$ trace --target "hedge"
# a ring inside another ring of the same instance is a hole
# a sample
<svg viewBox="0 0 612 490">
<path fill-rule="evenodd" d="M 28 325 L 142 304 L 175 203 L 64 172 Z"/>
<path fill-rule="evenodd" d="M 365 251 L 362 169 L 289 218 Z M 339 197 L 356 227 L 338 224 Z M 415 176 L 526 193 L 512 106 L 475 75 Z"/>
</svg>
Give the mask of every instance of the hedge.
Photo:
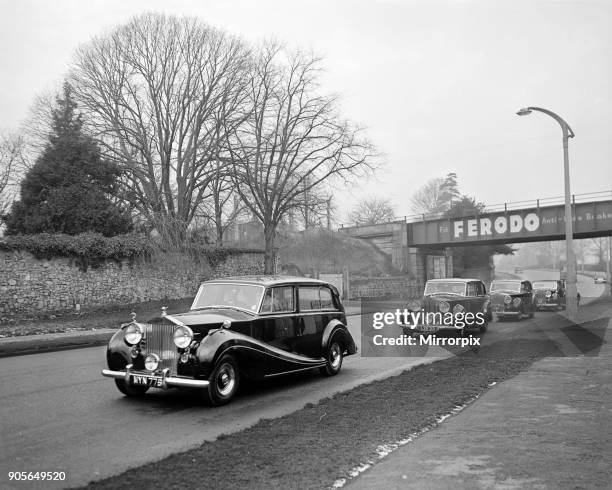
<svg viewBox="0 0 612 490">
<path fill-rule="evenodd" d="M 75 257 L 94 262 L 106 259 L 120 260 L 125 258 L 132 259 L 139 257 L 147 258 L 157 251 L 168 252 L 182 252 L 192 255 L 196 258 L 206 257 L 213 266 L 224 260 L 230 255 L 248 252 L 261 252 L 261 250 L 225 248 L 213 248 L 206 244 L 192 243 L 186 244 L 178 250 L 163 246 L 157 239 L 141 234 L 128 234 L 111 237 L 106 237 L 98 233 L 89 232 L 77 235 L 55 234 L 15 235 L 6 236 L 0 239 L 0 250 L 7 251 L 28 251 L 38 258 Z"/>
</svg>

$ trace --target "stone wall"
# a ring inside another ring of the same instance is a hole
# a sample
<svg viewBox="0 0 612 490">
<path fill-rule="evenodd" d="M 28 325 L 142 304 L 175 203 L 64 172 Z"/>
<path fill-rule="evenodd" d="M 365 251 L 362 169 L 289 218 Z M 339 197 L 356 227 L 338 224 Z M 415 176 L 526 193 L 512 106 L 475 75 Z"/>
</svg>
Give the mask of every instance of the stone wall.
<svg viewBox="0 0 612 490">
<path fill-rule="evenodd" d="M 182 298 L 194 296 L 200 282 L 208 279 L 226 276 L 263 273 L 264 267 L 264 252 L 252 251 L 233 251 L 218 263 L 212 264 L 204 256 L 198 260 L 183 254 L 157 254 L 148 260 L 142 259 L 131 261 L 126 259 L 121 261 L 107 260 L 95 267 L 88 267 L 85 271 L 77 258 L 57 258 L 42 260 L 25 251 L 0 251 L 0 318 L 31 316 L 52 313 L 71 312 L 116 304 L 129 304 L 153 300 Z"/>
</svg>

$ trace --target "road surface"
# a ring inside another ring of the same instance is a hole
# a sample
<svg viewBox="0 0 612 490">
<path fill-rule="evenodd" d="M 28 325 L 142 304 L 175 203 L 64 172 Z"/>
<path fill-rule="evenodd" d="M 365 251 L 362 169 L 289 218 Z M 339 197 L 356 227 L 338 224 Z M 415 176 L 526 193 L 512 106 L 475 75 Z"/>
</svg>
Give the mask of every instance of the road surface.
<svg viewBox="0 0 612 490">
<path fill-rule="evenodd" d="M 143 399 L 127 399 L 119 393 L 111 380 L 101 377 L 100 372 L 104 366 L 105 348 L 97 347 L 0 359 L 0 437 L 0 488 L 61 488 L 85 484 L 199 445 L 206 440 L 213 440 L 221 434 L 240 430 L 256 423 L 259 419 L 279 417 L 338 392 L 378 379 L 394 375 L 414 365 L 432 361 L 431 357 L 401 357 L 367 358 L 357 355 L 346 358 L 341 374 L 332 378 L 324 378 L 313 372 L 287 377 L 245 388 L 234 402 L 224 407 L 212 408 L 202 405 L 196 396 L 187 393 L 153 390 Z M 525 320 L 519 325 L 509 321 L 493 323 L 483 339 L 484 344 L 516 336 L 535 327 L 551 331 L 552 336 L 566 320 L 558 314 L 541 312 L 533 320 Z M 8 471 L 65 471 L 67 480 L 50 485 L 46 482 L 7 482 Z M 349 318 L 349 327 L 356 341 L 360 343 L 360 316 Z M 448 356 L 448 352 L 440 349 L 441 355 Z"/>
</svg>

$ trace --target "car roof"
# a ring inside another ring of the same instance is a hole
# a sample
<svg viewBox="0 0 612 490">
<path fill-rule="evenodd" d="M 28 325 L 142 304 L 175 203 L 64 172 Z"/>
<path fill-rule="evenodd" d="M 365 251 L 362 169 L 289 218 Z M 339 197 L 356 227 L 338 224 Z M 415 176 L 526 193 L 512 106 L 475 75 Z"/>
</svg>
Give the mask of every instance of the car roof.
<svg viewBox="0 0 612 490">
<path fill-rule="evenodd" d="M 300 284 L 327 285 L 330 283 L 316 279 L 295 276 L 283 275 L 247 275 L 243 276 L 235 276 L 204 281 L 204 283 L 225 283 L 248 284 L 268 286 L 287 284 Z"/>
<path fill-rule="evenodd" d="M 426 282 L 430 282 L 433 283 L 440 282 L 458 282 L 462 283 L 473 282 L 482 282 L 482 280 L 473 278 L 448 278 L 444 279 L 431 279 Z"/>
<path fill-rule="evenodd" d="M 530 282 L 529 280 L 521 279 L 496 279 L 492 281 L 492 283 L 497 282 L 512 282 L 519 283 L 526 282 Z"/>
</svg>

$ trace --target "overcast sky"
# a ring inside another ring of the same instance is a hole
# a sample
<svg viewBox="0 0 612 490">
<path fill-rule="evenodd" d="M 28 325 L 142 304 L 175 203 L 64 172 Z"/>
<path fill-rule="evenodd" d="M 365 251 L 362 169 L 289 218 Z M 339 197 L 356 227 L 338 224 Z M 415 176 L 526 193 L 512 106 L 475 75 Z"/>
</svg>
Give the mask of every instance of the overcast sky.
<svg viewBox="0 0 612 490">
<path fill-rule="evenodd" d="M 132 1 L 120 0 L 54 1 L 0 0 L 0 129 L 16 130 L 26 117 L 34 97 L 59 85 L 76 46 L 146 10 L 194 16 L 252 41 L 273 36 L 291 46 L 312 49 L 324 57 L 324 90 L 340 94 L 344 114 L 368 129 L 369 136 L 385 155 L 386 164 L 375 180 L 339 192 L 340 222 L 356 199 L 366 194 L 391 197 L 398 215 L 411 214 L 408 197 L 428 179 L 456 171 L 461 191 L 489 204 L 563 195 L 563 168 L 561 130 L 555 121 L 541 113 L 521 118 L 514 113 L 526 105 L 545 107 L 563 116 L 577 135 L 570 143 L 572 193 L 612 190 L 612 0 L 523 1 L 415 0 L 344 1 L 234 0 Z"/>
</svg>

